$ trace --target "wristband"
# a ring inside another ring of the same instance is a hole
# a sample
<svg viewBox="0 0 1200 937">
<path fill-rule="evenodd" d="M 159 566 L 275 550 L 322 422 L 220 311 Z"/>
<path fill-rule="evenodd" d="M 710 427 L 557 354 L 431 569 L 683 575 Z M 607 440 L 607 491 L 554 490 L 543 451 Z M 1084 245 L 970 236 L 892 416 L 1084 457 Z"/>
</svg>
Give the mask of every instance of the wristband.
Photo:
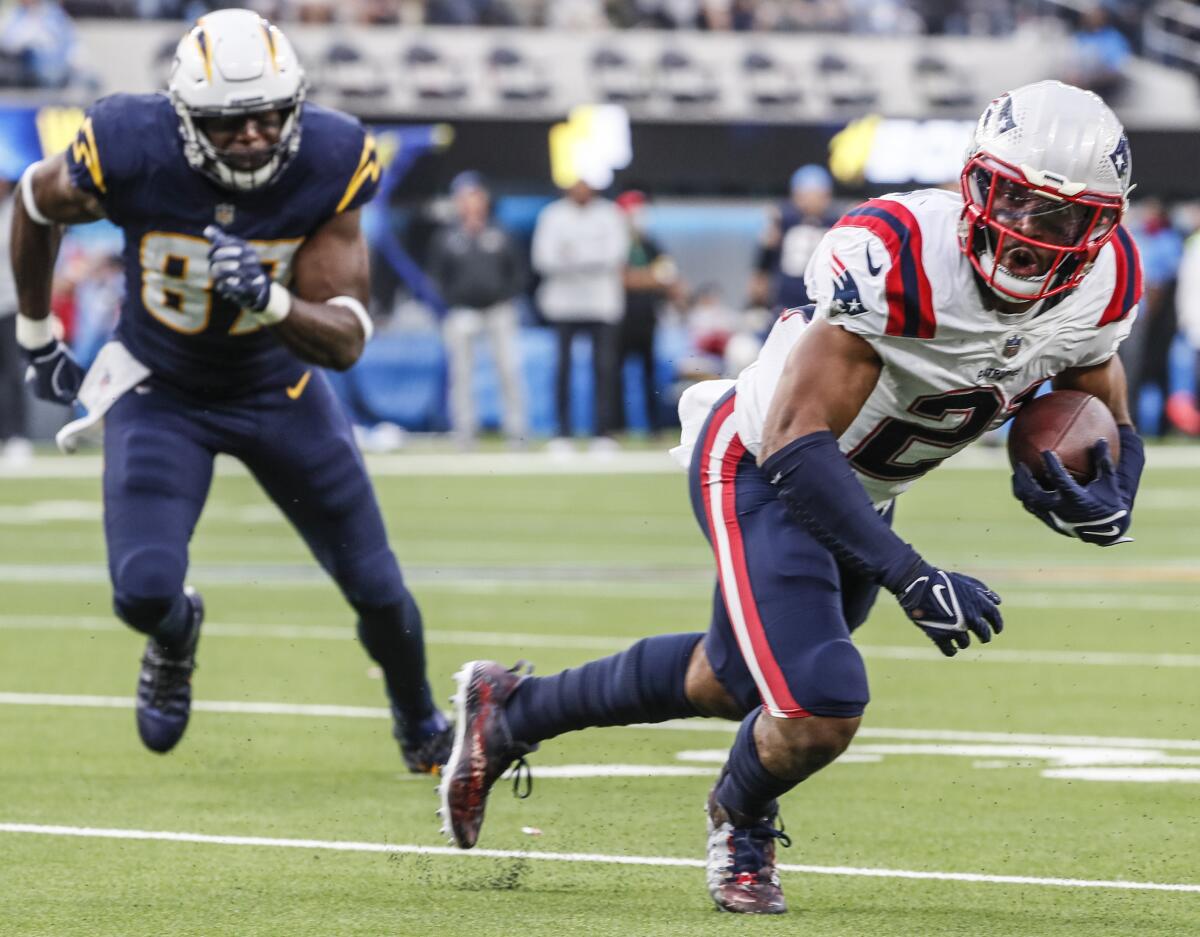
<svg viewBox="0 0 1200 937">
<path fill-rule="evenodd" d="M 1126 508 L 1131 512 L 1145 462 L 1144 444 L 1133 426 L 1126 424 L 1118 425 L 1120 444 L 1120 452 L 1116 469 L 1121 488 L 1127 499 Z"/>
<path fill-rule="evenodd" d="M 290 292 L 278 282 L 272 281 L 269 290 L 269 296 L 268 301 L 264 309 L 253 313 L 255 319 L 264 325 L 269 326 L 275 325 L 284 320 L 291 311 L 292 299 Z"/>
<path fill-rule="evenodd" d="M 337 305 L 350 310 L 358 318 L 364 334 L 364 343 L 369 342 L 373 335 L 373 323 L 363 304 L 355 298 L 343 295 L 335 297 L 326 301 L 327 305 Z"/>
<path fill-rule="evenodd" d="M 840 449 L 832 433 L 826 430 L 802 436 L 773 454 L 760 466 L 793 516 L 841 562 L 868 575 L 894 593 L 904 590 L 924 562 L 916 551 L 896 534 L 875 509 Z"/>
<path fill-rule="evenodd" d="M 35 319 L 18 313 L 16 319 L 16 339 L 18 344 L 27 351 L 40 350 L 49 344 L 57 341 L 58 337 L 55 332 L 53 319 L 50 315 L 40 319 Z"/>
<path fill-rule="evenodd" d="M 42 165 L 42 161 L 37 161 L 26 168 L 19 181 L 19 186 L 25 211 L 29 218 L 36 223 L 43 226 L 49 226 L 54 223 L 42 213 L 38 207 L 32 189 L 32 177 L 37 168 Z"/>
</svg>

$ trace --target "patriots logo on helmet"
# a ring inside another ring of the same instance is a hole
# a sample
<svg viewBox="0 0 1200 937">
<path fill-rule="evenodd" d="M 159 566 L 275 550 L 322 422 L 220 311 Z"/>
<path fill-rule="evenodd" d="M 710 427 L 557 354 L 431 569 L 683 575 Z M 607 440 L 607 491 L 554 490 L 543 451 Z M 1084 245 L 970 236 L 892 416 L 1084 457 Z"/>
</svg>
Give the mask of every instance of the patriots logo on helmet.
<svg viewBox="0 0 1200 937">
<path fill-rule="evenodd" d="M 1114 150 L 1109 154 L 1109 158 L 1113 165 L 1118 177 L 1123 178 L 1129 173 L 1130 164 L 1129 143 L 1126 135 L 1122 134 Z"/>
<path fill-rule="evenodd" d="M 996 131 L 997 135 L 1003 134 L 1013 129 L 1017 126 L 1013 114 L 1013 104 L 1011 96 L 1005 95 L 1001 100 L 1000 107 L 996 117 L 996 121 L 997 127 Z"/>
<path fill-rule="evenodd" d="M 859 289 L 852 275 L 837 255 L 834 252 L 831 256 L 831 265 L 833 273 L 834 294 L 830 306 L 830 315 L 846 314 L 854 317 L 866 312 L 866 308 L 862 302 L 859 293 Z"/>
</svg>

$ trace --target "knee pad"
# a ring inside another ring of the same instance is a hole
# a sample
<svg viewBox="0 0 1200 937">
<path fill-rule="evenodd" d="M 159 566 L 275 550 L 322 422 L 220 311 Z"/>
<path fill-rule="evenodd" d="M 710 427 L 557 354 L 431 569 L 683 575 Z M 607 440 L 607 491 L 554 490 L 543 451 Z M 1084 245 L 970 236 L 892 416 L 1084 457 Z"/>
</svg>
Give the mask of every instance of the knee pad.
<svg viewBox="0 0 1200 937">
<path fill-rule="evenodd" d="M 810 649 L 804 656 L 794 682 L 789 680 L 796 689 L 797 702 L 812 715 L 838 717 L 861 716 L 869 700 L 868 684 L 865 666 L 860 653 L 849 639 L 840 638 L 821 643 Z"/>
<path fill-rule="evenodd" d="M 166 548 L 151 546 L 137 549 L 115 563 L 113 569 L 113 605 L 115 613 L 125 622 L 139 631 L 150 631 L 164 618 L 181 592 L 186 571 L 186 560 Z"/>
</svg>

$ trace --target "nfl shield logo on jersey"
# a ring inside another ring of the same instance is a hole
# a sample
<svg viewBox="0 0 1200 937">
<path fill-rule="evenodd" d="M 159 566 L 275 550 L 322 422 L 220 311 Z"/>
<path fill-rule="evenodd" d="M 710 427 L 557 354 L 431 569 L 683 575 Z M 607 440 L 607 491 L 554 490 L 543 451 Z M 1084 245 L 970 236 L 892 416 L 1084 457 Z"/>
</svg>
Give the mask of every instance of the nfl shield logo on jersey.
<svg viewBox="0 0 1200 937">
<path fill-rule="evenodd" d="M 1003 350 L 1003 357 L 1008 358 L 1014 357 L 1019 353 L 1022 343 L 1022 337 L 1019 335 L 1011 335 L 1006 339 Z"/>
<path fill-rule="evenodd" d="M 222 227 L 227 227 L 233 224 L 235 217 L 235 206 L 229 203 L 218 203 L 215 207 L 214 214 L 214 218 L 217 224 Z"/>
</svg>

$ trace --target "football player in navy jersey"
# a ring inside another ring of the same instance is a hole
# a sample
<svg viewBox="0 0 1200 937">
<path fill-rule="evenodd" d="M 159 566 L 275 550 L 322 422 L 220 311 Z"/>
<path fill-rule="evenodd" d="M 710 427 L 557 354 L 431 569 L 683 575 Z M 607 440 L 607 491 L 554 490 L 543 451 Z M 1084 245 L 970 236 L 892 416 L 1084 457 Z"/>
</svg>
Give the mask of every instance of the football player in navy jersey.
<svg viewBox="0 0 1200 937">
<path fill-rule="evenodd" d="M 381 179 L 373 140 L 355 118 L 304 102 L 304 74 L 286 37 L 251 10 L 217 10 L 199 20 L 179 43 L 167 95 L 112 95 L 92 105 L 71 148 L 29 168 L 22 180 L 13 221 L 12 258 L 19 296 L 18 334 L 38 396 L 68 404 L 79 396 L 93 418 L 103 415 L 105 528 L 115 613 L 148 638 L 137 689 L 137 725 L 142 740 L 152 751 L 169 752 L 180 740 L 188 723 L 196 648 L 204 612 L 200 595 L 185 585 L 189 541 L 209 490 L 215 454 L 228 453 L 243 462 L 290 520 L 356 611 L 361 642 L 382 668 L 403 758 L 414 773 L 436 770 L 448 754 L 451 731 L 433 702 L 426 678 L 421 616 L 387 541 L 383 521 L 352 432 L 320 368 L 348 369 L 359 358 L 373 328 L 363 304 L 368 294 L 367 250 L 358 215 Z M 107 218 L 123 230 L 127 290 L 114 340 L 103 349 L 87 378 L 50 326 L 48 295 L 62 225 Z"/>
</svg>

